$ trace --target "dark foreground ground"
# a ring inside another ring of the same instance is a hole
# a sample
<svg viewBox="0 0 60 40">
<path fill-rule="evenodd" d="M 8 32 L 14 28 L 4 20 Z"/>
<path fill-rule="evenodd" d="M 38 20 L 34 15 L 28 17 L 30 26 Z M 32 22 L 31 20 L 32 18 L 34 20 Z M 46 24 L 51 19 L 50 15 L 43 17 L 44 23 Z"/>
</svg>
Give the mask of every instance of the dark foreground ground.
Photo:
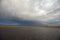
<svg viewBox="0 0 60 40">
<path fill-rule="evenodd" d="M 1 29 L 0 30 L 0 37 L 1 39 L 0 40 L 60 40 L 60 28 L 3 28 Z"/>
</svg>

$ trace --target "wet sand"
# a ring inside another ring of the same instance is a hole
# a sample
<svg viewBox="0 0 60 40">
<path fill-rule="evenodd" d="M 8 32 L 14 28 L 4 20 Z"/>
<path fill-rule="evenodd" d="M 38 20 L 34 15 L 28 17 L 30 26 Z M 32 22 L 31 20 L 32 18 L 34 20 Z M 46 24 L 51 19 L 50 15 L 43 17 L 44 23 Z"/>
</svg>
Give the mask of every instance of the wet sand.
<svg viewBox="0 0 60 40">
<path fill-rule="evenodd" d="M 60 40 L 60 28 L 35 28 L 29 27 L 31 28 L 1 28 L 0 31 L 0 35 L 2 36 L 0 36 L 2 39 L 3 40 Z"/>
</svg>

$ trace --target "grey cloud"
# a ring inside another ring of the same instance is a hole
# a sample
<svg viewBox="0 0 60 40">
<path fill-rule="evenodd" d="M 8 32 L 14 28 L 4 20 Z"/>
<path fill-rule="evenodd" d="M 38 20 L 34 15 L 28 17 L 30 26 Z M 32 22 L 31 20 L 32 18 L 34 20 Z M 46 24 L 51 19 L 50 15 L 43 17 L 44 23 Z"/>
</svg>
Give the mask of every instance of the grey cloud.
<svg viewBox="0 0 60 40">
<path fill-rule="evenodd" d="M 38 24 L 39 24 L 43 25 L 41 24 L 45 25 L 60 25 L 60 22 L 56 22 L 56 20 L 60 20 L 59 16 L 60 18 L 60 0 L 1 0 L 0 3 L 0 18 L 6 19 L 4 18 L 14 20 L 18 19 L 19 20 L 23 19 L 21 20 L 32 21 L 36 21 L 38 26 Z M 52 22 L 53 21 L 55 22 Z M 53 24 L 51 24 L 51 23 L 52 23 Z"/>
</svg>

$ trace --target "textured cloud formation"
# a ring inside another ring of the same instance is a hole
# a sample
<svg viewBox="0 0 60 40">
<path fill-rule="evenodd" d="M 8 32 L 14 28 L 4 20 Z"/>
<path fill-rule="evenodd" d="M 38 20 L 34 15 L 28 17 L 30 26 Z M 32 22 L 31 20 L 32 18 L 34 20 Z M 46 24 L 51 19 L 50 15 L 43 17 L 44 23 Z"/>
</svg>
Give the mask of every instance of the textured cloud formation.
<svg viewBox="0 0 60 40">
<path fill-rule="evenodd" d="M 2 18 L 15 19 L 16 19 L 16 18 L 20 20 L 20 19 L 28 21 L 37 21 L 37 23 L 42 23 L 44 25 L 60 25 L 60 21 L 59 23 L 60 19 L 59 16 L 60 18 L 60 0 L 0 0 L 0 19 L 2 16 Z"/>
</svg>

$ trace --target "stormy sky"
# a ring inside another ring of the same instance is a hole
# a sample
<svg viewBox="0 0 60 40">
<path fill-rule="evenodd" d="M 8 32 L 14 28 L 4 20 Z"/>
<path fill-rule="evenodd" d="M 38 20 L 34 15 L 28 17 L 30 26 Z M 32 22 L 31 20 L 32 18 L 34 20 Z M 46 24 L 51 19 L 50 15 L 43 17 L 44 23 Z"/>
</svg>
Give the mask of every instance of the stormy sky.
<svg viewBox="0 0 60 40">
<path fill-rule="evenodd" d="M 25 25 L 32 26 L 30 25 L 37 26 L 35 25 L 40 26 L 46 26 L 44 25 L 51 26 L 60 26 L 60 0 L 0 0 L 0 25 Z"/>
</svg>

